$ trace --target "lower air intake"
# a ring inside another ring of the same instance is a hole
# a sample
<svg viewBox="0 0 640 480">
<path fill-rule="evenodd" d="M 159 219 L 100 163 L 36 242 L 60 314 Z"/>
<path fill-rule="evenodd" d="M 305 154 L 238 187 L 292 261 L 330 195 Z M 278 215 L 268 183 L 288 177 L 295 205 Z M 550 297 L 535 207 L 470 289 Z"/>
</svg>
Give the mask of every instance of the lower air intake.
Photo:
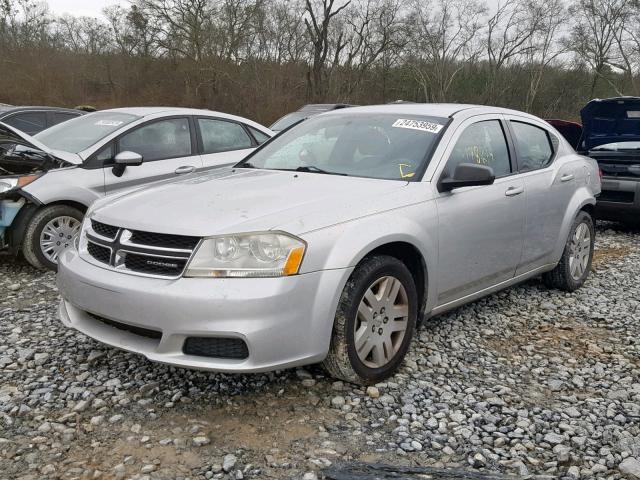
<svg viewBox="0 0 640 480">
<path fill-rule="evenodd" d="M 188 337 L 183 346 L 183 354 L 214 358 L 233 359 L 246 359 L 249 355 L 248 349 L 246 344 L 243 340 L 236 338 L 195 337 Z"/>
</svg>

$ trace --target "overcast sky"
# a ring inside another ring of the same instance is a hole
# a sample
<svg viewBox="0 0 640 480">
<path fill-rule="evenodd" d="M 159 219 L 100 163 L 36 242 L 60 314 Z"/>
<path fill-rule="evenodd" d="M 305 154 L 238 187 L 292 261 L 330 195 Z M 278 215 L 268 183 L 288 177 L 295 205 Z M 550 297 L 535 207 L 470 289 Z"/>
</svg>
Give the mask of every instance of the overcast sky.
<svg viewBox="0 0 640 480">
<path fill-rule="evenodd" d="M 94 17 L 98 16 L 102 16 L 102 9 L 108 6 L 116 4 L 125 5 L 129 3 L 124 0 L 46 0 L 52 12 L 58 15 L 65 13 L 68 13 L 81 16 L 90 16 Z"/>
</svg>

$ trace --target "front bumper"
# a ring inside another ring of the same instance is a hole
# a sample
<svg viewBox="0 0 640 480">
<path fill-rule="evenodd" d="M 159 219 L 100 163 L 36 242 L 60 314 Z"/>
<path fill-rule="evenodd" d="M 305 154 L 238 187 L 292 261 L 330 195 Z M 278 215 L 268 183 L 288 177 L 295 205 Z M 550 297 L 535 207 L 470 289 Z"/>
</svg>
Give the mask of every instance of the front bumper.
<svg viewBox="0 0 640 480">
<path fill-rule="evenodd" d="M 636 180 L 618 178 L 605 176 L 602 180 L 602 190 L 596 205 L 596 217 L 605 220 L 632 221 L 640 221 L 640 181 Z"/>
<path fill-rule="evenodd" d="M 327 354 L 338 299 L 352 269 L 329 270 L 282 278 L 228 279 L 182 278 L 173 280 L 143 277 L 100 268 L 81 259 L 75 249 L 67 249 L 58 260 L 58 285 L 62 298 L 59 311 L 62 323 L 106 344 L 144 355 L 150 360 L 188 368 L 228 372 L 259 372 L 318 362 Z M 247 344 L 249 356 L 245 359 L 214 358 L 184 354 L 183 348 L 186 337 L 240 338 Z M 158 339 L 118 328 L 99 320 L 95 316 L 139 329 L 161 332 Z"/>
</svg>

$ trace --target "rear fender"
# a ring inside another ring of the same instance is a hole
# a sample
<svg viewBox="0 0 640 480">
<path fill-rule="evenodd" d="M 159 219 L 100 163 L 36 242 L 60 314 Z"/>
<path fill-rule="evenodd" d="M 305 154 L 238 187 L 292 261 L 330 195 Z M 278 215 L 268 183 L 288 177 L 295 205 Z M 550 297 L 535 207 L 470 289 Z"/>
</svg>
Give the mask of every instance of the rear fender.
<svg viewBox="0 0 640 480">
<path fill-rule="evenodd" d="M 579 212 L 589 206 L 595 206 L 596 201 L 594 197 L 587 187 L 584 186 L 576 190 L 566 211 L 563 219 L 561 231 L 557 241 L 557 244 L 554 250 L 552 259 L 554 263 L 558 263 L 562 257 L 570 232 L 571 227 L 575 219 Z"/>
</svg>

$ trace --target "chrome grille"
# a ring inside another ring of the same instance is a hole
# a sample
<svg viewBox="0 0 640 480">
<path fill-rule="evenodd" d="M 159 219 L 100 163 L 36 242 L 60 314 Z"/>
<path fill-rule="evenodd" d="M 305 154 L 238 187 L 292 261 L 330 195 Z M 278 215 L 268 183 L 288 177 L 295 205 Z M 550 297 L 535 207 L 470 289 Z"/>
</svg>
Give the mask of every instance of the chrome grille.
<svg viewBox="0 0 640 480">
<path fill-rule="evenodd" d="M 132 230 L 111 226 L 92 220 L 90 226 L 86 232 L 87 245 L 86 252 L 93 262 L 122 272 L 151 276 L 173 278 L 181 276 L 189 260 L 199 241 L 199 237 L 178 235 Z"/>
<path fill-rule="evenodd" d="M 102 236 L 106 238 L 113 239 L 115 238 L 118 232 L 118 227 L 116 227 L 92 220 L 91 219 L 91 224 L 93 231 L 97 234 Z"/>
</svg>

